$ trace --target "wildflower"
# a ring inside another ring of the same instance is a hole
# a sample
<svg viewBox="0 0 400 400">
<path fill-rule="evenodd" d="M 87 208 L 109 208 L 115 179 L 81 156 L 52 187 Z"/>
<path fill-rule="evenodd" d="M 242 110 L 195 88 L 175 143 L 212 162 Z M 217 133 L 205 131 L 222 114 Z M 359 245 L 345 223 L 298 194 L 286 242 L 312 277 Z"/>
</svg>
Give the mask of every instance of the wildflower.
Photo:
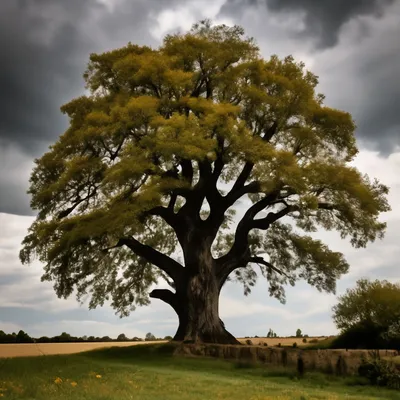
<svg viewBox="0 0 400 400">
<path fill-rule="evenodd" d="M 71 382 L 71 386 L 76 387 L 77 386 L 77 382 L 73 381 Z"/>
<path fill-rule="evenodd" d="M 62 379 L 59 377 L 57 377 L 54 381 L 54 383 L 58 384 L 62 383 Z"/>
<path fill-rule="evenodd" d="M 102 377 L 99 373 L 98 375 L 97 373 L 96 378 L 100 379 Z"/>
</svg>

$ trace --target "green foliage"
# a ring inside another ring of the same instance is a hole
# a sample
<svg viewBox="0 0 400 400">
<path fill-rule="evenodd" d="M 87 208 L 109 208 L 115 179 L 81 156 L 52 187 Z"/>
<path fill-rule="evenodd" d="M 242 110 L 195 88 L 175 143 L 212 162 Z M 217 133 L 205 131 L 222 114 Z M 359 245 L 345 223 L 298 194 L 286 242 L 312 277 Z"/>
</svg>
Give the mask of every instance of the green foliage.
<svg viewBox="0 0 400 400">
<path fill-rule="evenodd" d="M 371 360 L 363 360 L 363 362 L 360 366 L 358 371 L 359 375 L 368 379 L 371 384 L 381 386 L 386 386 L 390 388 L 400 390 L 400 372 L 396 368 L 396 367 L 386 360 L 374 359 Z"/>
<path fill-rule="evenodd" d="M 203 228 L 216 221 L 215 235 L 209 243 L 215 258 L 225 256 L 237 242 L 231 227 L 236 202 L 247 195 L 258 209 L 246 223 L 245 238 L 249 244 L 242 254 L 268 254 L 271 260 L 259 262 L 259 256 L 237 266 L 230 278 L 243 284 L 247 295 L 257 279 L 256 262 L 269 282 L 269 294 L 284 302 L 284 286 L 302 278 L 321 291 L 334 292 L 337 279 L 349 269 L 341 253 L 331 251 L 321 242 L 299 232 L 315 232 L 318 228 L 335 229 L 355 247 L 364 247 L 367 243 L 383 236 L 386 224 L 378 220 L 380 213 L 390 209 L 386 199 L 387 187 L 364 176 L 349 164 L 357 153 L 354 122 L 349 114 L 323 105 L 324 96 L 316 92 L 318 78 L 292 57 L 263 59 L 253 39 L 245 37 L 241 27 L 214 26 L 208 21 L 202 21 L 185 34 L 168 35 L 158 49 L 133 44 L 102 54 L 92 54 L 84 77 L 90 94 L 73 100 L 60 109 L 69 117 L 69 128 L 35 164 L 30 183 L 31 206 L 39 212 L 23 243 L 20 258 L 25 264 L 36 258 L 45 265 L 42 280 L 53 282 L 57 296 L 65 298 L 76 292 L 78 300 L 90 297 L 90 309 L 109 301 L 119 315 L 125 316 L 137 306 L 149 304 L 149 290 L 161 277 L 174 287 L 165 265 L 180 249 L 193 226 Z M 250 170 L 244 182 L 223 198 L 221 185 L 231 186 L 239 181 L 240 170 Z M 291 216 L 296 228 L 277 219 Z M 267 218 L 254 219 L 263 210 L 269 210 Z M 183 223 L 187 224 L 186 232 L 178 233 Z M 179 224 L 170 222 L 179 217 L 183 218 Z"/>
<path fill-rule="evenodd" d="M 301 338 L 303 336 L 302 333 L 301 329 L 297 329 L 296 332 L 296 336 L 297 338 Z"/>
<path fill-rule="evenodd" d="M 146 334 L 145 339 L 147 341 L 152 341 L 156 340 L 156 337 L 150 332 Z"/>
<path fill-rule="evenodd" d="M 122 333 L 118 335 L 117 340 L 118 341 L 127 341 L 128 339 L 124 333 Z"/>
<path fill-rule="evenodd" d="M 356 282 L 356 287 L 352 289 L 348 289 L 344 295 L 339 297 L 338 303 L 333 309 L 333 319 L 338 328 L 342 330 L 342 334 L 335 340 L 335 347 L 345 345 L 345 347 L 352 348 L 356 345 L 368 348 L 400 348 L 400 283 L 395 284 L 385 281 L 361 279 Z"/>
</svg>

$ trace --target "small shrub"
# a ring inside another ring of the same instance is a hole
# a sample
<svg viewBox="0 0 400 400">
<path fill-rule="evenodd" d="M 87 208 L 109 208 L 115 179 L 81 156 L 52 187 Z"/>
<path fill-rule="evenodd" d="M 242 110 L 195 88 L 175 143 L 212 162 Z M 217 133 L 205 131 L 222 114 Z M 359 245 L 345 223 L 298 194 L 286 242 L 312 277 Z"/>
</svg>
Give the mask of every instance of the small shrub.
<svg viewBox="0 0 400 400">
<path fill-rule="evenodd" d="M 359 375 L 368 379 L 371 384 L 381 386 L 386 386 L 390 388 L 396 389 L 400 389 L 400 374 L 394 366 L 390 363 L 385 360 L 374 359 L 374 360 L 363 361 L 358 370 Z"/>
<path fill-rule="evenodd" d="M 315 338 L 310 340 L 309 339 L 309 343 L 318 343 L 318 339 Z"/>
<path fill-rule="evenodd" d="M 264 342 L 263 345 L 264 346 L 266 346 L 267 348 L 268 344 L 269 343 Z"/>
<path fill-rule="evenodd" d="M 247 339 L 246 342 L 247 345 L 253 345 L 253 342 L 249 339 Z"/>
<path fill-rule="evenodd" d="M 297 348 L 297 342 L 294 342 L 292 346 L 293 348 Z"/>
<path fill-rule="evenodd" d="M 278 343 L 278 347 L 281 347 L 281 343 Z"/>
<path fill-rule="evenodd" d="M 307 339 L 305 336 L 302 340 L 303 343 L 307 343 Z"/>
</svg>

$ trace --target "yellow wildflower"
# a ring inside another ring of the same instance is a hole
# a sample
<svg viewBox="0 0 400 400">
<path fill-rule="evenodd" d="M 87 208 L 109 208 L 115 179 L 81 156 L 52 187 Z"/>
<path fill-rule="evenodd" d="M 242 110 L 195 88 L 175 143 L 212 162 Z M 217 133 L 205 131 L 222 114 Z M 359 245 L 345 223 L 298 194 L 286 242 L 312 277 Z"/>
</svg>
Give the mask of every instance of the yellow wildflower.
<svg viewBox="0 0 400 400">
<path fill-rule="evenodd" d="M 59 377 L 58 377 L 53 381 L 57 384 L 58 384 L 62 383 L 62 379 Z"/>
<path fill-rule="evenodd" d="M 98 375 L 97 373 L 96 378 L 100 379 L 102 377 L 99 373 Z"/>
<path fill-rule="evenodd" d="M 71 386 L 76 387 L 77 386 L 77 382 L 73 381 L 71 382 Z"/>
</svg>

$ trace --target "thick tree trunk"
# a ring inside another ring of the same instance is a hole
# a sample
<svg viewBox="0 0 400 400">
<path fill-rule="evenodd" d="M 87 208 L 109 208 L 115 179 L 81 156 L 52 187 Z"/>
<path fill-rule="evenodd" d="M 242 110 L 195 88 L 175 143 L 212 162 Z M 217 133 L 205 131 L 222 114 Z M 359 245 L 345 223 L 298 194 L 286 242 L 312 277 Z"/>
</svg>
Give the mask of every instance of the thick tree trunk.
<svg viewBox="0 0 400 400">
<path fill-rule="evenodd" d="M 225 329 L 224 325 L 219 316 L 219 293 L 218 286 L 212 287 L 199 279 L 199 276 L 192 279 L 185 295 L 177 293 L 178 307 L 177 312 L 179 319 L 179 326 L 174 338 L 174 340 L 195 343 L 239 344 L 236 338 Z"/>
<path fill-rule="evenodd" d="M 179 316 L 179 326 L 174 339 L 178 341 L 229 344 L 240 344 L 233 335 L 226 330 L 219 316 L 219 298 L 220 290 L 222 285 L 216 274 L 216 265 L 211 253 L 211 248 L 212 238 L 204 232 L 199 234 L 195 237 L 189 234 L 189 240 L 183 245 L 185 261 L 185 273 L 180 282 L 176 282 L 176 291 L 173 302 L 169 302 Z"/>
</svg>

